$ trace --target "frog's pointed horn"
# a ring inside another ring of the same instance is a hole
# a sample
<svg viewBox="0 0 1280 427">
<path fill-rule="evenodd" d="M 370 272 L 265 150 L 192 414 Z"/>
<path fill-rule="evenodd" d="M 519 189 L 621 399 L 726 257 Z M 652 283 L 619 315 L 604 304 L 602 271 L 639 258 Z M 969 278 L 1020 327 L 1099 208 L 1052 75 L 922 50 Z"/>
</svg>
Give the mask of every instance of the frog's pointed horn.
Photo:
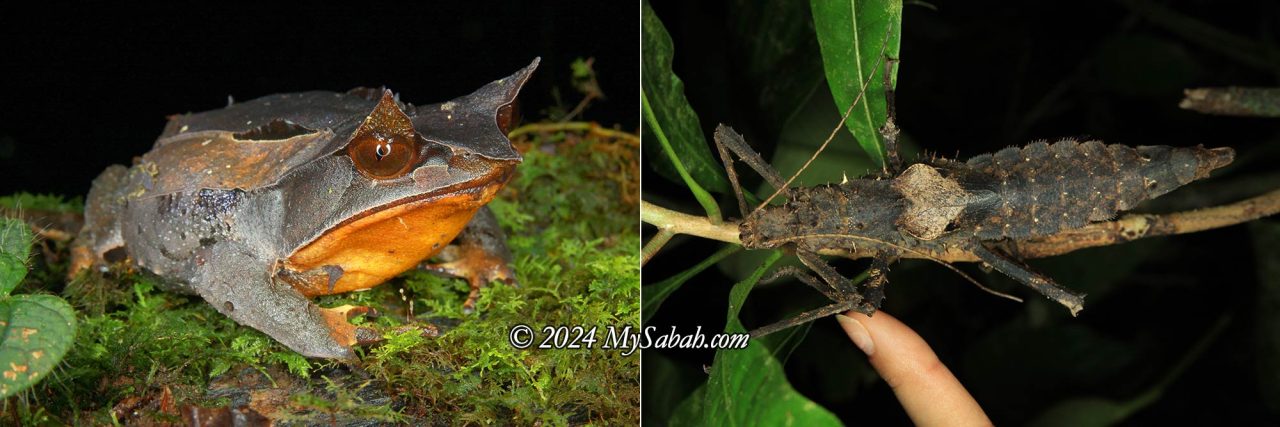
<svg viewBox="0 0 1280 427">
<path fill-rule="evenodd" d="M 477 154 L 490 159 L 508 161 L 518 161 L 522 158 L 507 138 L 507 127 L 511 122 L 512 108 L 503 108 L 513 104 L 520 91 L 539 64 L 541 58 L 535 58 L 529 65 L 509 76 L 492 82 L 469 94 L 446 102 L 419 107 L 414 110 L 413 122 L 420 133 L 428 140 L 440 143 L 453 148 Z"/>
<path fill-rule="evenodd" d="M 540 57 L 535 57 L 529 65 L 506 78 L 495 81 L 481 90 L 487 89 L 494 86 L 503 96 L 506 102 L 501 103 L 504 105 L 514 101 L 523 86 L 531 76 L 540 63 Z"/>
<path fill-rule="evenodd" d="M 387 137 L 401 136 L 407 138 L 412 138 L 416 132 L 412 121 L 400 107 L 393 92 L 388 89 L 383 89 L 380 101 L 351 136 L 351 140 L 374 133 Z"/>
<path fill-rule="evenodd" d="M 463 98 L 472 102 L 486 110 L 495 111 L 500 107 L 513 103 L 524 85 L 529 79 L 540 63 L 540 57 L 533 60 L 529 65 L 509 76 L 491 82 Z"/>
</svg>

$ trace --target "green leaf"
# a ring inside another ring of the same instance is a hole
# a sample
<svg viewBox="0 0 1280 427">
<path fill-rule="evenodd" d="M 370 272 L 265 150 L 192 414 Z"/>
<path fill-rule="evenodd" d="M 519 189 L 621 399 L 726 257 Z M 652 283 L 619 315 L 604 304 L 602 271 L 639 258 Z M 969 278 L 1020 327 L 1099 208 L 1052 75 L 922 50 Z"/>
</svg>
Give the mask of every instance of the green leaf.
<svg viewBox="0 0 1280 427">
<path fill-rule="evenodd" d="M 840 114 L 830 107 L 833 101 L 829 92 L 823 91 L 812 97 L 809 103 L 803 107 L 799 115 L 789 122 L 778 138 L 779 144 L 770 160 L 775 169 L 785 177 L 790 177 L 804 166 L 828 136 L 832 135 L 832 126 L 840 120 Z M 880 171 L 880 163 L 872 161 L 849 133 L 842 132 L 837 134 L 822 154 L 806 167 L 793 183 L 796 187 L 841 182 L 845 176 L 853 178 Z M 906 141 L 900 141 L 900 149 L 905 154 L 909 152 Z"/>
<path fill-rule="evenodd" d="M 1167 372 L 1164 377 L 1142 392 L 1127 400 L 1116 400 L 1092 396 L 1069 399 L 1058 403 L 1041 414 L 1029 424 L 1036 427 L 1050 426 L 1106 426 L 1118 424 L 1139 411 L 1158 401 L 1168 387 L 1193 363 L 1203 354 L 1230 323 L 1230 316 L 1223 316 L 1216 321 Z"/>
<path fill-rule="evenodd" d="M 9 294 L 25 277 L 28 271 L 25 261 L 6 253 L 0 253 L 0 298 L 7 297 Z"/>
<path fill-rule="evenodd" d="M 652 316 L 656 313 L 666 298 L 688 280 L 728 256 L 742 249 L 740 245 L 727 245 L 695 266 L 654 284 L 644 286 L 641 293 L 642 297 L 642 324 L 647 323 Z"/>
<path fill-rule="evenodd" d="M 1175 93 L 1201 79 L 1202 72 L 1194 57 L 1183 45 L 1164 38 L 1146 34 L 1126 34 L 1105 39 L 1096 49 L 1095 68 L 1101 85 L 1108 90 L 1128 96 L 1139 96 L 1163 99 L 1170 93 Z"/>
<path fill-rule="evenodd" d="M 0 218 L 0 297 L 7 296 L 23 279 L 27 273 L 26 261 L 29 256 L 31 244 L 34 238 L 27 223 L 15 218 Z"/>
<path fill-rule="evenodd" d="M 24 222 L 18 219 L 5 217 L 0 219 L 0 253 L 7 253 L 17 258 L 25 260 L 29 255 L 31 245 L 34 239 L 29 226 Z"/>
<path fill-rule="evenodd" d="M 885 122 L 887 117 L 884 90 L 884 58 L 898 58 L 900 37 L 902 6 L 902 0 L 811 0 L 811 7 L 818 39 L 823 57 L 825 73 L 838 110 L 843 115 L 862 91 L 862 85 L 866 85 L 865 94 L 853 109 L 846 123 L 847 127 L 875 163 L 884 164 L 884 149 L 879 137 L 879 129 Z M 891 82 L 896 82 L 896 66 L 890 75 Z"/>
<path fill-rule="evenodd" d="M 1033 421 L 1031 425 L 1039 427 L 1072 426 L 1106 426 L 1115 425 L 1129 416 L 1135 409 L 1131 405 L 1102 398 L 1090 397 L 1067 400 L 1059 403 L 1042 414 L 1037 420 Z"/>
<path fill-rule="evenodd" d="M 795 2 L 788 0 L 735 0 L 727 10 L 733 35 L 734 49 L 731 55 L 742 60 L 741 69 L 755 102 L 750 108 L 738 112 L 753 119 L 754 134 L 760 141 L 774 141 L 792 117 L 800 117 L 800 109 L 821 85 L 823 74 L 821 54 L 814 33 L 809 8 L 795 6 Z"/>
<path fill-rule="evenodd" d="M 1138 267 L 1148 260 L 1159 257 L 1162 252 L 1168 253 L 1170 248 L 1169 239 L 1156 238 L 1139 240 L 1120 245 L 1086 249 L 1059 256 L 1034 261 L 1033 266 L 1049 277 L 1087 295 L 1089 303 L 1096 304 L 1110 296 L 1124 279 L 1131 277 Z"/>
<path fill-rule="evenodd" d="M 646 391 L 641 409 L 641 417 L 647 421 L 644 425 L 660 425 L 659 420 L 669 420 L 688 396 L 706 383 L 702 379 L 706 376 L 698 367 L 676 362 L 657 351 L 645 351 L 641 382 Z M 661 390 L 656 393 L 652 390 Z"/>
<path fill-rule="evenodd" d="M 1134 344 L 1108 337 L 1077 323 L 1058 324 L 1047 327 L 1031 327 L 1022 322 L 1015 322 L 990 330 L 983 338 L 969 342 L 960 371 L 971 377 L 964 385 L 979 396 L 984 394 L 1011 402 L 1030 403 L 1036 391 L 1098 387 L 1110 379 L 1130 369 L 1137 359 L 1137 350 Z M 1007 363 L 1016 359 L 1016 364 Z"/>
<path fill-rule="evenodd" d="M 711 369 L 708 382 L 683 403 L 671 420 L 672 425 L 696 424 L 701 425 L 841 425 L 840 421 L 835 415 L 795 391 L 787 381 L 781 363 L 762 342 L 751 342 L 747 348 L 718 350 Z M 726 329 L 727 334 L 746 332 L 738 318 L 738 314 L 750 291 L 763 275 L 782 255 L 782 251 L 773 251 L 752 277 L 737 284 L 731 289 Z"/>
<path fill-rule="evenodd" d="M 682 179 L 696 194 L 704 188 L 723 193 L 730 189 L 722 167 L 713 155 L 702 132 L 702 127 L 696 114 L 685 97 L 683 83 L 674 73 L 671 68 L 674 49 L 671 38 L 646 0 L 642 8 L 642 47 L 645 52 L 642 59 L 642 101 L 645 107 L 645 131 L 655 137 L 647 140 L 658 144 L 648 143 L 642 144 L 646 151 L 646 162 L 656 167 L 659 173 L 673 180 Z"/>
<path fill-rule="evenodd" d="M 0 398 L 11 396 L 44 378 L 61 360 L 70 348 L 75 337 L 75 315 L 70 305 L 60 298 L 50 295 L 19 295 L 0 300 L 0 389 Z"/>
</svg>

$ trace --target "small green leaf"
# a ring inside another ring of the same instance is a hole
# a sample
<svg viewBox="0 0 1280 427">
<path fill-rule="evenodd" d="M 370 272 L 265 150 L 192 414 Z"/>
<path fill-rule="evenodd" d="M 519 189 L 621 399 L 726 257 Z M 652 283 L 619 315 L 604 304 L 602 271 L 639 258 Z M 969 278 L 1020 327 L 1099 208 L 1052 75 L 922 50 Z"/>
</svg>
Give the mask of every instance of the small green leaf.
<svg viewBox="0 0 1280 427">
<path fill-rule="evenodd" d="M 647 322 L 658 310 L 667 297 L 681 286 L 685 282 L 694 276 L 728 256 L 740 250 L 742 246 L 736 245 L 727 245 L 700 263 L 680 273 L 656 283 L 644 286 L 642 292 L 642 324 Z"/>
<path fill-rule="evenodd" d="M 708 382 L 682 403 L 671 420 L 672 425 L 688 424 L 709 425 L 841 425 L 840 421 L 834 414 L 795 391 L 787 381 L 782 365 L 766 345 L 760 342 L 751 342 L 746 349 L 724 349 L 717 351 Z M 773 251 L 752 277 L 735 285 L 731 291 L 726 330 L 728 334 L 746 332 L 737 316 L 750 291 L 765 273 L 782 255 L 782 251 Z"/>
<path fill-rule="evenodd" d="M 713 155 L 707 143 L 698 117 L 685 97 L 683 83 L 674 73 L 671 68 L 674 49 L 670 36 L 646 0 L 642 8 L 642 47 L 645 53 L 642 59 L 642 99 L 647 106 L 645 125 L 646 131 L 657 138 L 645 140 L 666 144 L 645 143 L 646 163 L 654 165 L 659 173 L 670 179 L 678 181 L 688 175 L 684 180 L 696 193 L 704 187 L 712 191 L 727 192 L 729 186 L 722 167 Z"/>
<path fill-rule="evenodd" d="M 887 115 L 884 94 L 885 58 L 898 58 L 900 37 L 902 6 L 902 0 L 811 0 L 811 7 L 818 39 L 823 57 L 825 73 L 838 110 L 842 115 L 851 106 L 866 84 L 865 93 L 850 114 L 846 126 L 875 163 L 884 164 L 884 149 L 879 136 L 879 128 L 885 123 Z M 896 66 L 890 74 L 891 84 L 896 81 Z"/>
<path fill-rule="evenodd" d="M 271 354 L 267 359 L 273 362 L 280 362 L 284 364 L 289 372 L 301 378 L 309 378 L 312 367 L 309 361 L 303 356 L 292 351 L 278 351 Z"/>
<path fill-rule="evenodd" d="M 25 277 L 27 273 L 26 261 L 29 256 L 31 244 L 34 238 L 27 223 L 15 218 L 0 218 L 0 297 L 7 296 Z"/>
<path fill-rule="evenodd" d="M 29 255 L 31 245 L 34 239 L 29 226 L 18 218 L 0 218 L 0 253 L 7 253 L 17 258 L 25 260 Z"/>
<path fill-rule="evenodd" d="M 44 378 L 61 360 L 71 346 L 75 338 L 75 315 L 70 305 L 60 298 L 50 295 L 19 295 L 0 300 L 0 371 L 0 398 L 11 396 Z"/>
<path fill-rule="evenodd" d="M 25 278 L 28 270 L 24 260 L 20 259 L 9 254 L 0 252 L 0 298 L 7 297 L 12 290 Z"/>
</svg>

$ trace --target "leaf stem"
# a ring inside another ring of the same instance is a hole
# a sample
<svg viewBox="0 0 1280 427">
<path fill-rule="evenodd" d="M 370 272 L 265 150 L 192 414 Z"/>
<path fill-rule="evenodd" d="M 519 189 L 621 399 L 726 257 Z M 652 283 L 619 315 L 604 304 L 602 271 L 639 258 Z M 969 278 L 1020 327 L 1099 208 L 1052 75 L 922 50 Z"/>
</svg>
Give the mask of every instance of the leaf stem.
<svg viewBox="0 0 1280 427">
<path fill-rule="evenodd" d="M 699 203 L 707 213 L 707 217 L 713 224 L 719 224 L 723 222 L 719 207 L 714 198 L 695 181 L 688 173 L 682 162 L 676 154 L 665 134 L 654 112 L 647 99 L 646 95 L 642 92 L 641 97 L 645 120 L 664 151 L 685 183 Z"/>
<path fill-rule="evenodd" d="M 641 268 L 655 255 L 657 251 L 661 249 L 676 233 L 669 229 L 660 229 L 656 235 L 652 238 L 643 246 L 642 251 Z"/>
</svg>

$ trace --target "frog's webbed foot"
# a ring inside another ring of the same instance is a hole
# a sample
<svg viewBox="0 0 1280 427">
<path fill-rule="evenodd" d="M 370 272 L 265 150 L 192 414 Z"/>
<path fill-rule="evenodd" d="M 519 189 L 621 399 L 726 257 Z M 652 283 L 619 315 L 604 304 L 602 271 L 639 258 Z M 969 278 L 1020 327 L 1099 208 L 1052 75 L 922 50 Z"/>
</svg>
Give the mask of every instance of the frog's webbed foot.
<svg viewBox="0 0 1280 427">
<path fill-rule="evenodd" d="M 464 312 L 472 312 L 481 287 L 493 281 L 498 281 L 512 285 L 517 285 L 515 270 L 511 267 L 512 255 L 506 244 L 505 236 L 492 213 L 486 208 L 482 208 L 454 241 L 436 256 L 442 261 L 438 263 L 423 263 L 420 268 L 449 276 L 467 279 L 470 285 L 470 292 L 464 304 Z"/>
<path fill-rule="evenodd" d="M 350 320 L 355 317 L 363 315 L 374 317 L 379 315 L 375 309 L 365 306 L 344 305 L 332 308 L 319 308 L 330 328 L 343 338 L 338 341 L 354 341 L 354 345 L 367 345 L 383 341 L 382 335 L 371 328 L 359 327 L 351 324 Z"/>
<path fill-rule="evenodd" d="M 272 278 L 270 264 L 248 247 L 234 242 L 222 242 L 200 249 L 190 277 L 192 288 L 220 312 L 241 324 L 255 328 L 304 356 L 337 359 L 355 359 L 355 354 L 351 346 L 368 339 L 370 330 L 363 331 L 347 321 L 348 315 L 363 312 L 355 308 L 321 309 L 286 282 Z"/>
<path fill-rule="evenodd" d="M 453 261 L 433 264 L 424 264 L 421 268 L 447 275 L 457 277 L 466 278 L 470 286 L 470 291 L 466 300 L 463 305 L 464 312 L 469 313 L 474 311 L 476 301 L 482 286 L 494 280 L 509 284 L 516 284 L 514 270 L 504 261 L 499 258 L 483 253 L 478 253 L 464 249 L 461 257 Z"/>
</svg>

